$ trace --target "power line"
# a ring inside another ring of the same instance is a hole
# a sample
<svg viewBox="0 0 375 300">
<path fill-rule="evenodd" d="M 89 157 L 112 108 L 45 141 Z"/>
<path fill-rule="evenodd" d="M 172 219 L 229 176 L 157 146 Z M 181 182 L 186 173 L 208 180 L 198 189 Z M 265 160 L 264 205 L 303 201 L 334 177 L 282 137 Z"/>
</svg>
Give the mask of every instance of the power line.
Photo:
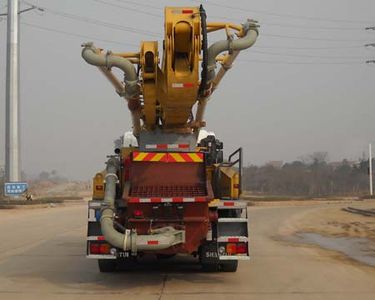
<svg viewBox="0 0 375 300">
<path fill-rule="evenodd" d="M 162 7 L 156 6 L 151 5 L 147 3 L 148 4 L 136 2 L 132 1 L 122 0 L 114 0 L 121 3 L 125 3 L 132 4 L 136 6 L 138 6 L 142 8 L 146 8 L 145 7 L 153 9 L 159 10 L 159 11 L 163 9 Z"/>
<path fill-rule="evenodd" d="M 359 40 L 341 39 L 321 38 L 305 37 L 293 36 L 289 36 L 278 34 L 279 35 L 271 34 L 266 34 L 262 33 L 262 36 L 276 37 L 279 38 L 293 39 L 308 40 L 316 41 L 337 42 L 350 42 L 354 41 L 361 42 L 365 42 L 368 40 Z M 101 0 L 91 0 L 93 1 L 104 4 L 105 5 L 120 8 L 125 10 L 129 9 L 128 8 L 105 1 Z M 161 15 L 159 15 L 145 11 L 144 9 L 141 11 L 137 9 L 133 9 L 133 10 L 143 14 L 150 15 L 156 17 L 161 18 Z M 115 0 L 115 1 L 123 3 L 129 3 L 133 5 L 136 5 L 141 6 L 143 5 L 132 1 L 120 0 Z M 293 26 L 297 28 L 299 27 L 298 25 L 286 24 L 282 25 L 285 26 Z M 160 11 L 160 8 L 155 6 L 147 5 L 147 7 L 151 7 L 154 9 L 159 9 Z M 324 28 L 327 29 L 329 28 L 327 27 L 321 27 L 322 30 Z M 310 30 L 310 27 L 306 26 L 302 28 L 309 28 Z M 222 17 L 225 19 L 229 19 L 230 18 Z M 332 29 L 334 28 L 332 27 L 328 29 Z M 272 24 L 276 26 L 277 24 Z M 335 28 L 333 29 L 338 29 L 339 28 Z M 351 29 L 354 30 L 354 28 Z"/>
<path fill-rule="evenodd" d="M 155 32 L 144 30 L 138 29 L 134 27 L 125 26 L 117 24 L 107 22 L 99 20 L 81 16 L 73 14 L 60 11 L 54 10 L 44 7 L 42 8 L 48 13 L 59 16 L 71 19 L 77 21 L 83 22 L 99 26 L 101 26 L 113 29 L 120 30 L 133 33 L 147 35 L 145 36 L 161 37 L 161 35 Z"/>
<path fill-rule="evenodd" d="M 358 42 L 363 43 L 367 41 L 368 40 L 361 40 L 343 39 L 324 38 L 307 37 L 293 36 L 276 34 L 272 34 L 262 33 L 261 36 L 265 36 L 269 37 L 278 38 L 295 39 L 302 40 L 319 41 L 332 42 Z"/>
<path fill-rule="evenodd" d="M 286 23 L 271 23 L 262 21 L 262 25 L 278 27 L 295 28 L 299 29 L 316 30 L 323 30 L 346 31 L 348 30 L 353 31 L 364 30 L 366 27 L 343 27 L 321 26 L 317 26 L 315 23 L 313 26 L 305 25 L 301 25 Z M 142 7 L 142 10 L 137 10 L 133 9 L 134 11 L 138 11 L 139 13 L 148 14 L 157 17 L 161 17 L 161 15 L 157 15 L 152 13 L 150 13 L 144 10 L 145 7 L 158 10 L 162 10 L 163 8 L 150 5 L 145 5 L 137 3 L 132 1 L 120 0 L 113 0 L 122 3 L 128 3 L 133 5 Z M 244 21 L 236 18 L 230 18 L 222 16 L 209 15 L 209 17 L 223 19 L 238 22 Z M 104 0 L 94 0 L 92 1 L 100 2 L 104 4 Z M 107 2 L 106 4 L 112 6 L 117 6 Z M 127 9 L 131 9 L 123 7 L 121 8 Z"/>
<path fill-rule="evenodd" d="M 91 39 L 91 40 L 95 40 L 104 42 L 109 43 L 121 45 L 126 45 L 131 46 L 138 47 L 138 45 L 130 43 L 124 42 L 120 42 L 112 40 L 104 39 L 99 38 L 86 35 L 79 34 L 51 28 L 40 26 L 41 25 L 32 24 L 25 22 L 21 22 L 22 24 L 27 26 L 30 27 L 46 31 L 51 32 L 62 34 L 75 37 Z"/>
<path fill-rule="evenodd" d="M 298 15 L 290 14 L 284 14 L 272 12 L 264 10 L 247 9 L 247 8 L 232 6 L 227 5 L 206 0 L 204 2 L 208 4 L 209 5 L 223 8 L 235 10 L 243 12 L 244 11 L 261 14 L 266 15 L 279 17 L 283 17 L 299 19 L 314 21 L 321 21 L 339 23 L 354 23 L 358 24 L 373 23 L 374 21 L 363 20 L 363 21 L 358 20 L 354 20 L 326 18 L 307 16 Z M 204 0 L 192 0 L 192 1 L 201 3 Z"/>
<path fill-rule="evenodd" d="M 316 55 L 300 54 L 282 53 L 278 53 L 263 51 L 259 51 L 252 49 L 251 52 L 254 53 L 262 54 L 267 55 L 279 56 L 298 57 L 318 58 L 323 59 L 367 59 L 362 56 L 332 56 Z"/>
<path fill-rule="evenodd" d="M 148 12 L 147 11 L 134 8 L 127 7 L 111 3 L 101 0 L 92 0 L 92 1 L 103 4 L 104 5 L 116 8 L 119 8 L 123 10 L 130 11 L 138 12 L 138 13 L 159 18 L 163 18 L 162 17 L 160 14 L 156 14 Z"/>
<path fill-rule="evenodd" d="M 299 62 L 283 61 L 279 60 L 275 61 L 270 60 L 266 60 L 250 59 L 251 60 L 243 59 L 239 59 L 237 60 L 243 62 L 256 63 L 273 64 L 277 64 L 296 65 L 364 65 L 367 63 L 365 62 L 344 61 L 340 62 Z"/>
<path fill-rule="evenodd" d="M 339 27 L 319 26 L 314 26 L 316 25 L 311 26 L 305 25 L 300 25 L 284 23 L 273 23 L 263 22 L 261 23 L 267 26 L 281 27 L 292 28 L 302 29 L 313 30 L 324 30 L 343 31 L 356 31 L 363 30 L 366 28 L 364 27 Z"/>
<path fill-rule="evenodd" d="M 339 50 L 352 49 L 361 49 L 365 47 L 363 46 L 345 46 L 319 47 L 297 47 L 285 46 L 287 47 L 281 46 L 260 46 L 256 44 L 256 45 L 253 46 L 253 48 L 266 49 L 276 49 L 295 50 L 336 50 L 341 49 Z"/>
<path fill-rule="evenodd" d="M 46 31 L 51 32 L 62 34 L 75 37 L 84 38 L 110 43 L 121 45 L 126 45 L 131 46 L 138 47 L 138 45 L 130 43 L 124 42 L 120 42 L 112 40 L 98 38 L 96 37 L 69 32 L 51 28 L 45 27 L 38 25 L 25 22 L 20 22 L 24 25 L 34 28 Z M 338 59 L 338 58 L 342 59 L 346 59 L 355 58 L 362 59 L 363 57 L 337 56 L 321 56 L 307 55 L 291 54 L 287 54 L 267 52 L 257 51 L 253 49 L 252 48 L 252 53 L 256 53 L 268 55 L 286 56 L 295 57 L 302 57 L 317 58 Z"/>
<path fill-rule="evenodd" d="M 264 26 L 291 28 L 310 30 L 314 31 L 318 30 L 322 30 L 327 31 L 327 30 L 334 31 L 354 31 L 365 30 L 366 27 L 341 27 L 321 26 L 317 26 L 315 23 L 313 26 L 296 24 L 286 23 L 271 23 L 263 21 L 261 21 L 261 25 Z M 224 19 L 225 20 L 233 22 L 240 22 L 244 21 L 237 18 L 230 18 L 223 16 L 213 15 L 209 15 L 210 18 Z"/>
<path fill-rule="evenodd" d="M 361 42 L 365 42 L 368 40 L 356 40 L 342 39 L 320 38 L 307 37 L 289 36 L 282 35 L 266 34 L 262 33 L 262 36 L 268 36 L 272 37 L 292 39 L 311 40 L 315 41 L 338 42 L 349 42 L 356 41 Z M 336 30 L 361 30 L 361 28 L 350 28 L 328 27 L 316 27 L 314 24 L 314 27 L 308 26 L 303 26 L 290 24 L 272 23 L 264 23 L 272 26 L 301 28 L 306 29 L 313 29 Z M 143 5 L 132 1 L 120 0 L 114 0 L 121 3 L 125 2 L 134 5 L 142 6 Z M 101 0 L 92 0 L 94 1 L 108 5 L 117 7 L 117 5 Z M 234 20 L 239 21 L 238 19 L 223 17 L 217 16 L 215 17 L 230 20 Z M 142 11 L 136 10 L 140 13 L 149 14 L 149 13 L 143 9 Z M 158 7 L 150 6 L 154 9 L 162 9 Z M 156 15 L 152 13 L 152 16 L 157 16 L 161 18 L 161 15 Z M 125 9 L 125 7 L 119 6 L 120 8 Z"/>
<path fill-rule="evenodd" d="M 270 23 L 262 21 L 262 25 L 277 27 L 295 28 L 299 29 L 316 30 L 325 30 L 346 31 L 348 30 L 353 31 L 364 30 L 366 27 L 344 27 L 346 28 L 340 27 L 318 26 L 314 25 L 314 26 L 303 25 L 278 23 Z M 114 7 L 130 11 L 134 11 L 143 14 L 153 16 L 153 17 L 162 18 L 162 14 L 155 14 L 144 10 L 144 6 L 143 9 L 137 9 L 114 4 L 106 1 L 100 0 L 91 0 L 105 5 Z M 244 21 L 236 18 L 231 18 L 220 16 L 210 15 L 210 17 L 215 18 L 228 20 L 238 22 Z M 136 3 L 132 1 L 128 1 L 114 0 L 121 3 L 126 2 L 124 3 L 130 3 L 128 4 L 143 6 L 142 4 Z M 161 10 L 163 9 L 160 7 L 150 6 L 154 9 Z"/>
</svg>

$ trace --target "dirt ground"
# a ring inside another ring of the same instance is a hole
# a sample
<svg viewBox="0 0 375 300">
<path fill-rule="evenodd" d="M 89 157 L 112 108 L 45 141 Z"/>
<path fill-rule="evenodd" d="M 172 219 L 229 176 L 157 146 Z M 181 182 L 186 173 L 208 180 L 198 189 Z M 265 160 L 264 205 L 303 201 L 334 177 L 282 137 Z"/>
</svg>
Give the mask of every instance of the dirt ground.
<svg viewBox="0 0 375 300">
<path fill-rule="evenodd" d="M 327 203 L 327 208 L 320 208 L 309 210 L 302 214 L 299 214 L 286 221 L 284 225 L 279 230 L 282 235 L 291 235 L 300 232 L 304 232 L 317 233 L 325 236 L 346 237 L 356 237 L 367 238 L 375 242 L 375 217 L 368 217 L 343 211 L 342 208 L 350 206 L 352 207 L 364 209 L 375 209 L 375 200 L 366 200 L 364 201 L 351 201 L 334 204 L 330 203 Z"/>
<path fill-rule="evenodd" d="M 32 182 L 30 185 L 30 192 L 36 197 L 46 197 L 57 196 L 61 197 L 63 196 L 67 197 L 76 196 L 81 197 L 85 197 L 91 194 L 91 187 L 90 182 L 74 181 L 64 182 L 42 181 Z"/>
</svg>

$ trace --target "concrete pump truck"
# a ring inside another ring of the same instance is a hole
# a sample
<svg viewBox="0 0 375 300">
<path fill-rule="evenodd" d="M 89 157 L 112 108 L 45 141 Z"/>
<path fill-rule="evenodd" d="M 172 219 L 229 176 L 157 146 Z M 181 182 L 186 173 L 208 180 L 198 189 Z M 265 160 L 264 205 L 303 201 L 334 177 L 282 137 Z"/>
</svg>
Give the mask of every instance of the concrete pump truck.
<svg viewBox="0 0 375 300">
<path fill-rule="evenodd" d="M 201 7 L 165 7 L 165 34 L 160 58 L 157 41 L 142 41 L 138 53 L 122 53 L 106 52 L 90 43 L 83 44 L 82 57 L 87 63 L 97 67 L 114 87 L 118 95 L 125 98 L 131 115 L 133 143 L 126 136 L 106 163 L 106 169 L 96 174 L 93 179 L 93 197 L 88 206 L 87 258 L 97 259 L 100 272 L 114 272 L 121 261 L 137 261 L 138 257 L 149 254 L 165 257 L 181 254 L 197 256 L 204 270 L 233 272 L 237 270 L 238 260 L 249 260 L 249 239 L 246 203 L 239 200 L 241 193 L 242 149 L 235 150 L 227 159 L 223 159 L 223 144 L 212 133 L 198 139 L 201 128 L 205 127 L 204 115 L 207 103 L 240 52 L 252 46 L 258 37 L 258 27 L 256 21 L 248 20 L 242 24 L 207 22 L 205 10 Z M 226 34 L 226 38 L 208 46 L 207 34 L 221 30 Z M 116 67 L 124 73 L 124 80 L 119 80 L 111 70 Z M 216 65 L 221 65 L 217 72 Z"/>
</svg>

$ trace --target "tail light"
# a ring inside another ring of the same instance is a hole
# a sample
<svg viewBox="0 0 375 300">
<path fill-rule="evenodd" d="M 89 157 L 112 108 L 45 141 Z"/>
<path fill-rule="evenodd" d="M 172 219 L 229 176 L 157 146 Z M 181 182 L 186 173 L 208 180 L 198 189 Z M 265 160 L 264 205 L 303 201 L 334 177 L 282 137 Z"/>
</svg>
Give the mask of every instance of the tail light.
<svg viewBox="0 0 375 300">
<path fill-rule="evenodd" d="M 111 252 L 111 246 L 107 243 L 90 243 L 89 250 L 90 248 L 90 254 L 110 254 Z"/>
<path fill-rule="evenodd" d="M 90 243 L 90 254 L 100 254 L 100 244 L 96 243 Z"/>
<path fill-rule="evenodd" d="M 237 247 L 235 243 L 228 243 L 226 246 L 226 251 L 228 255 L 232 255 L 237 253 Z"/>
<path fill-rule="evenodd" d="M 105 243 L 104 244 L 100 244 L 99 249 L 100 254 L 110 254 L 111 246 L 109 244 Z"/>
<path fill-rule="evenodd" d="M 238 254 L 247 254 L 248 248 L 246 243 L 238 243 L 236 247 L 237 253 Z"/>
<path fill-rule="evenodd" d="M 137 209 L 133 211 L 133 215 L 135 218 L 139 218 L 143 217 L 143 211 L 138 209 Z"/>
</svg>

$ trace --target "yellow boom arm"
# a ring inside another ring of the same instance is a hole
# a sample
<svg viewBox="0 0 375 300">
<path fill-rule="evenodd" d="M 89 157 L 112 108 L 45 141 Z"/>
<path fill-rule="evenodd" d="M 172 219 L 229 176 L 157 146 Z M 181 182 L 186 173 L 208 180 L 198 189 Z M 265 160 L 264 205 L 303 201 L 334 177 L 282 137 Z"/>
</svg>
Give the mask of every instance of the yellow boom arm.
<svg viewBox="0 0 375 300">
<path fill-rule="evenodd" d="M 112 84 L 119 95 L 123 96 L 127 100 L 132 116 L 134 134 L 138 136 L 142 130 L 151 131 L 158 129 L 165 132 L 180 133 L 187 133 L 198 132 L 201 127 L 205 126 L 204 113 L 208 99 L 232 64 L 239 52 L 252 46 L 257 39 L 258 31 L 256 22 L 249 20 L 242 25 L 227 23 L 206 23 L 206 16 L 203 7 L 165 7 L 165 33 L 163 45 L 163 56 L 160 64 L 158 41 L 141 41 L 140 52 L 136 53 L 104 53 L 96 48 L 90 43 L 84 45 L 82 56 L 89 63 L 98 67 Z M 226 39 L 214 43 L 207 48 L 207 33 L 222 30 L 226 33 Z M 111 67 L 118 67 L 124 72 L 125 78 L 124 83 L 111 72 Z M 221 63 L 221 68 L 216 74 L 215 69 L 217 62 Z M 197 105 L 196 116 L 192 115 L 193 105 Z M 134 65 L 139 65 L 140 72 L 136 73 Z"/>
</svg>

